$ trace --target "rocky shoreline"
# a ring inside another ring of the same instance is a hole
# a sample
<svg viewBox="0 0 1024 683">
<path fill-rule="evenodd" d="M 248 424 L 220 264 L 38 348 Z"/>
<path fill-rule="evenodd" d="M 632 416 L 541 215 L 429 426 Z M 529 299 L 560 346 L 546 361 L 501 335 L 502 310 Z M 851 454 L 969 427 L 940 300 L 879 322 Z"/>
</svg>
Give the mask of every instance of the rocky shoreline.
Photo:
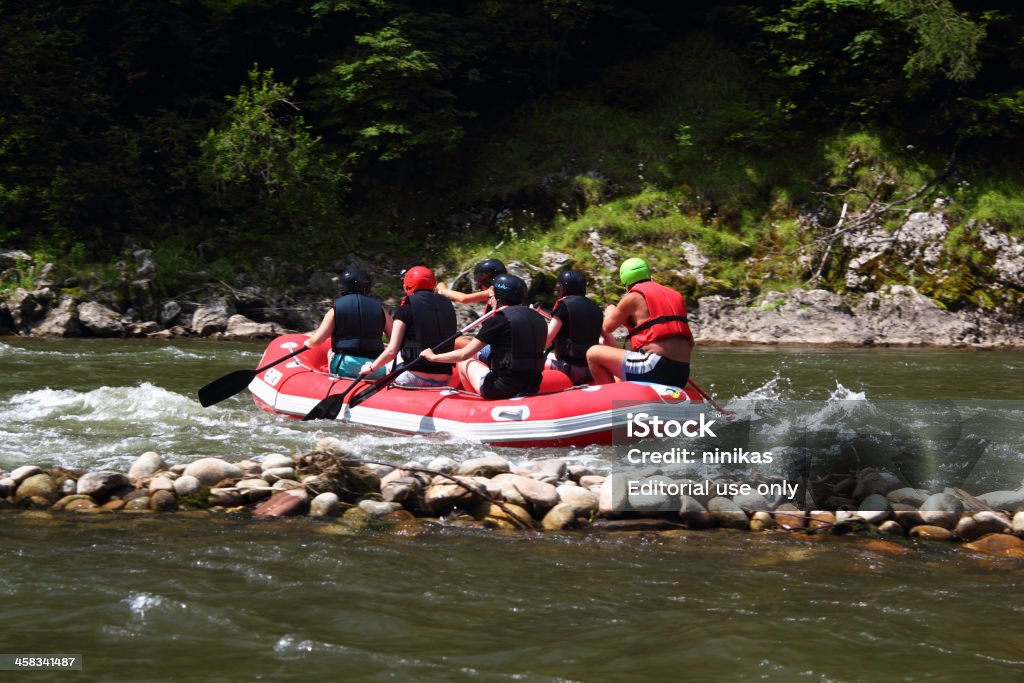
<svg viewBox="0 0 1024 683">
<path fill-rule="evenodd" d="M 770 292 L 755 302 L 717 296 L 700 298 L 696 322 L 696 337 L 699 344 L 784 344 L 863 347 L 884 346 L 924 346 L 985 349 L 1024 349 L 1024 322 L 1004 319 L 978 311 L 953 313 L 942 309 L 933 301 L 909 285 L 890 285 L 877 292 L 868 293 L 858 297 L 845 297 L 823 290 L 796 290 L 788 293 Z"/>
<path fill-rule="evenodd" d="M 235 290 L 223 284 L 203 286 L 200 300 L 159 297 L 152 251 L 138 250 L 122 265 L 116 281 L 86 288 L 74 280 L 56 282 L 50 279 L 54 264 L 37 264 L 24 252 L 0 251 L 0 274 L 8 282 L 19 269 L 39 272 L 32 281 L 0 300 L 0 337 L 192 338 L 238 340 L 271 338 L 290 332 L 309 332 L 316 327 L 336 294 L 339 275 L 347 264 L 336 263 L 331 269 L 306 272 L 294 265 L 266 263 L 265 271 L 274 279 L 298 284 L 287 295 L 254 285 Z M 891 237 L 882 248 L 870 241 L 860 246 L 849 273 L 850 294 L 841 295 L 821 289 L 800 289 L 787 292 L 766 291 L 757 296 L 703 296 L 690 303 L 690 322 L 698 344 L 801 344 L 831 346 L 926 346 L 989 349 L 1024 349 L 1024 319 L 1005 308 L 948 311 L 910 285 L 881 285 L 878 290 L 865 289 L 864 263 L 874 263 L 884 255 L 928 262 L 927 239 L 934 238 L 936 218 L 930 214 L 913 214 L 899 233 L 903 244 Z M 1015 291 L 1024 287 L 1024 245 L 1008 237 L 992 255 L 1002 282 Z M 571 262 L 567 254 L 549 253 L 540 267 L 510 262 L 508 267 L 531 284 Z M 705 261 L 689 255 L 681 259 L 682 269 L 666 273 L 672 278 L 702 278 L 692 263 Z M 354 261 L 375 271 L 379 280 L 398 277 L 398 271 L 386 264 Z M 468 306 L 460 306 L 460 316 L 471 316 Z M 604 275 L 603 285 L 612 286 Z"/>
<path fill-rule="evenodd" d="M 934 492 L 907 487 L 894 476 L 871 468 L 814 482 L 815 495 L 806 507 L 755 492 L 721 495 L 680 496 L 627 494 L 618 474 L 603 475 L 556 457 L 517 468 L 502 456 L 487 456 L 458 461 L 440 456 L 425 466 L 413 462 L 397 466 L 352 457 L 337 438 L 329 437 L 319 441 L 311 452 L 289 456 L 275 453 L 235 463 L 208 457 L 170 467 L 155 451 L 140 455 L 126 473 L 23 466 L 0 474 L 0 512 L 47 511 L 54 515 L 179 513 L 275 518 L 305 515 L 338 525 L 339 533 L 379 526 L 393 527 L 398 532 L 415 533 L 432 525 L 539 532 L 595 531 L 608 532 L 641 531 L 670 534 L 680 530 L 728 529 L 809 535 L 855 534 L 908 542 L 957 541 L 967 550 L 1024 560 L 1024 486 L 1014 491 L 996 491 L 974 497 L 957 488 Z"/>
<path fill-rule="evenodd" d="M 877 346 L 924 346 L 985 349 L 1024 349 L 1024 322 L 1004 319 L 978 311 L 953 313 L 944 310 L 911 286 L 891 286 L 857 297 L 844 297 L 821 289 L 770 292 L 756 300 L 711 296 L 699 298 L 689 315 L 698 345 L 754 344 L 868 347 Z M 122 312 L 96 301 L 81 302 L 46 285 L 30 290 L 20 289 L 0 306 L 0 337 L 64 338 L 68 337 L 239 340 L 269 339 L 289 332 L 313 331 L 329 304 L 326 298 L 314 303 L 275 302 L 255 288 L 229 296 L 215 296 L 200 302 L 163 301 L 153 319 L 144 319 L 135 308 Z"/>
</svg>

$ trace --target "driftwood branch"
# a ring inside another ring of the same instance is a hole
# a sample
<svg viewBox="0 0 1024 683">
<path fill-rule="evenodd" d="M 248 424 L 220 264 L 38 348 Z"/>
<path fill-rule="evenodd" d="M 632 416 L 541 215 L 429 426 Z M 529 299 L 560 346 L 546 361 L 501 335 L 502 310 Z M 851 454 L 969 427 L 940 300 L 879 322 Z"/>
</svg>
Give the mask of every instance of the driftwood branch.
<svg viewBox="0 0 1024 683">
<path fill-rule="evenodd" d="M 840 217 L 836 224 L 828 228 L 818 225 L 819 230 L 822 234 L 813 243 L 820 251 L 817 265 L 810 279 L 810 284 L 814 285 L 818 283 L 829 259 L 833 247 L 838 239 L 848 233 L 855 232 L 877 224 L 880 218 L 889 212 L 898 211 L 908 214 L 916 208 L 909 205 L 924 196 L 953 172 L 956 164 L 960 141 L 957 140 L 942 171 L 905 197 L 888 202 L 883 202 L 867 195 L 870 201 L 866 209 L 855 216 L 848 217 L 848 202 L 844 202 Z M 821 193 L 828 196 L 847 196 L 852 193 L 865 193 L 854 188 L 847 188 L 843 193 Z M 889 239 L 896 239 L 898 232 Z"/>
</svg>

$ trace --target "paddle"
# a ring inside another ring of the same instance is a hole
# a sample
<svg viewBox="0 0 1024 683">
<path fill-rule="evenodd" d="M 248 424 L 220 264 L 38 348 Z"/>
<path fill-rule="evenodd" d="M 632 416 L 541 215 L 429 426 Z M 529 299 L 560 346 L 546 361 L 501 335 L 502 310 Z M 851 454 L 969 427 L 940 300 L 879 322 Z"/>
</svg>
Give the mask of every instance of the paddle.
<svg viewBox="0 0 1024 683">
<path fill-rule="evenodd" d="M 415 367 L 426 361 L 421 355 L 398 366 L 378 380 L 372 385 L 353 397 L 349 404 L 351 408 L 368 399 L 389 384 L 402 373 Z M 342 393 L 328 396 L 317 404 L 303 420 L 320 419 L 335 419 L 344 407 L 344 399 L 357 382 L 362 381 L 357 379 Z M 489 312 L 466 326 L 448 338 L 434 346 L 431 350 L 435 353 L 440 349 L 505 308 L 501 307 Z"/>
<path fill-rule="evenodd" d="M 708 394 L 692 379 L 688 379 L 688 384 L 694 388 L 700 396 L 710 403 L 718 412 L 725 416 L 730 421 L 735 419 L 735 414 L 733 411 L 726 409 L 719 404 Z"/>
<path fill-rule="evenodd" d="M 234 395 L 246 388 L 259 373 L 295 356 L 307 350 L 306 346 L 301 346 L 300 348 L 255 370 L 237 370 L 207 384 L 198 390 L 198 395 L 201 406 L 208 407 Z"/>
<path fill-rule="evenodd" d="M 303 421 L 326 419 L 333 419 L 337 417 L 343 404 L 345 398 L 355 386 L 361 382 L 371 381 L 360 376 L 352 381 L 350 385 L 341 393 L 328 396 L 322 400 L 308 413 L 303 417 Z"/>
</svg>

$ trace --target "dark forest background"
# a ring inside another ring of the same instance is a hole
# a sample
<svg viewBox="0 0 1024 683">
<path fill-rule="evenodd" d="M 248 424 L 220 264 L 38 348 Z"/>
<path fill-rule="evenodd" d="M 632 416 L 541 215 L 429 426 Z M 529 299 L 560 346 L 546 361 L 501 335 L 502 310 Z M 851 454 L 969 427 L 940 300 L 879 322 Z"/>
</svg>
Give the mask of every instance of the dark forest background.
<svg viewBox="0 0 1024 683">
<path fill-rule="evenodd" d="M 597 268 L 587 234 L 623 245 L 697 243 L 715 262 L 701 292 L 742 290 L 772 282 L 797 283 L 816 278 L 841 288 L 833 270 L 801 262 L 793 255 L 822 237 L 814 227 L 835 224 L 841 213 L 877 210 L 883 223 L 940 200 L 959 231 L 947 250 L 968 272 L 946 296 L 946 304 L 978 303 L 979 265 L 954 242 L 968 243 L 975 220 L 1024 236 L 1024 197 L 1019 153 L 1024 112 L 1024 15 L 1017 2 L 958 0 L 540 0 L 213 0 L 0 2 L 0 249 L 22 249 L 69 271 L 97 271 L 137 249 L 153 249 L 164 289 L 179 287 L 191 272 L 231 281 L 259 280 L 265 256 L 318 267 L 358 255 L 458 267 L 502 244 L 497 256 L 530 260 L 548 248 L 570 253 L 581 267 Z"/>
</svg>

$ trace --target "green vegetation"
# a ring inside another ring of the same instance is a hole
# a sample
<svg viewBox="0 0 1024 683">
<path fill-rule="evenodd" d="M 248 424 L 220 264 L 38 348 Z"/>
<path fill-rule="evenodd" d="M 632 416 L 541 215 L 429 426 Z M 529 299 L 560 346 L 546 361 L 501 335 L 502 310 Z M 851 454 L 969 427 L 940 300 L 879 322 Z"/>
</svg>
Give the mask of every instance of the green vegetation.
<svg viewBox="0 0 1024 683">
<path fill-rule="evenodd" d="M 1009 182 L 997 182 L 992 184 L 978 196 L 976 207 L 971 216 L 978 220 L 990 222 L 1007 227 L 1013 235 L 1024 236 L 1024 198 L 1018 188 L 1013 188 Z"/>
<path fill-rule="evenodd" d="M 424 259 L 455 273 L 486 254 L 539 266 L 545 251 L 565 252 L 577 267 L 605 275 L 600 244 L 619 254 L 643 254 L 689 295 L 787 290 L 806 282 L 839 290 L 845 288 L 842 231 L 898 227 L 909 211 L 931 209 L 940 200 L 953 228 L 935 273 L 901 262 L 877 265 L 883 282 L 912 282 L 947 307 L 990 306 L 996 297 L 975 222 L 1024 237 L 1024 172 L 1010 153 L 1024 123 L 1024 13 L 999 3 L 952 0 L 709 0 L 698 1 L 548 0 L 539 3 L 390 0 L 207 0 L 126 7 L 43 1 L 0 6 L 0 250 L 21 249 L 40 257 L 5 271 L 3 290 L 33 281 L 43 258 L 58 265 L 51 278 L 74 278 L 85 291 L 101 280 L 118 281 L 137 249 L 151 250 L 161 294 L 193 292 L 213 282 L 228 286 L 268 279 L 263 257 L 313 268 L 357 256 L 401 264 Z M 707 259 L 701 279 L 687 273 L 693 253 L 687 243 Z M 599 280 L 598 298 L 615 295 L 612 278 Z"/>
</svg>

